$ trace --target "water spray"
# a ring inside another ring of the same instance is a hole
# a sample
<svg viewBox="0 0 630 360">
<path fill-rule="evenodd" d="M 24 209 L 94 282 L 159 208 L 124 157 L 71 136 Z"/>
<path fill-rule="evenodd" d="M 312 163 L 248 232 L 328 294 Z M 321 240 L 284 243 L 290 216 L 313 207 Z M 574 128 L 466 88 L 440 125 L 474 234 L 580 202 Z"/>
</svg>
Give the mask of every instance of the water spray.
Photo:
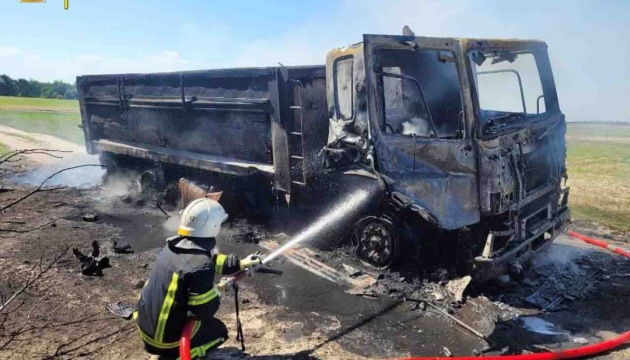
<svg viewBox="0 0 630 360">
<path fill-rule="evenodd" d="M 360 212 L 370 197 L 370 191 L 363 189 L 359 189 L 351 193 L 336 204 L 326 213 L 320 217 L 312 224 L 298 233 L 289 241 L 263 258 L 260 265 L 266 265 L 288 250 L 293 248 L 302 243 L 325 237 L 331 230 L 337 228 L 339 225 L 349 223 L 355 215 Z M 241 270 L 233 275 L 224 279 L 227 284 L 234 284 L 248 274 L 248 270 Z M 268 268 L 261 267 L 256 271 L 269 273 L 273 271 Z"/>
<path fill-rule="evenodd" d="M 271 253 L 263 259 L 262 263 L 266 264 L 273 260 L 286 251 L 307 240 L 310 240 L 323 233 L 329 228 L 338 223 L 343 222 L 344 218 L 355 211 L 359 206 L 365 203 L 370 193 L 366 190 L 359 190 L 352 193 L 346 198 L 331 209 L 331 211 L 318 219 L 311 225 L 299 233 L 291 240 L 276 250 Z"/>
<path fill-rule="evenodd" d="M 356 216 L 364 211 L 364 207 L 369 201 L 371 192 L 364 188 L 359 188 L 340 200 L 325 213 L 309 226 L 297 234 L 288 242 L 262 259 L 261 266 L 257 267 L 256 272 L 278 274 L 282 273 L 264 266 L 282 254 L 286 251 L 295 247 L 299 244 L 324 237 L 330 234 L 332 230 L 351 222 Z M 243 351 L 245 351 L 244 341 L 239 313 L 238 288 L 237 282 L 247 275 L 252 273 L 250 268 L 246 270 L 242 270 L 233 275 L 222 280 L 227 286 L 234 289 L 235 299 L 235 306 L 237 327 L 237 335 L 236 340 L 240 342 Z M 190 350 L 190 343 L 194 326 L 194 321 L 188 321 L 185 325 L 182 331 L 182 336 L 180 340 L 180 359 L 185 360 L 191 359 Z"/>
</svg>

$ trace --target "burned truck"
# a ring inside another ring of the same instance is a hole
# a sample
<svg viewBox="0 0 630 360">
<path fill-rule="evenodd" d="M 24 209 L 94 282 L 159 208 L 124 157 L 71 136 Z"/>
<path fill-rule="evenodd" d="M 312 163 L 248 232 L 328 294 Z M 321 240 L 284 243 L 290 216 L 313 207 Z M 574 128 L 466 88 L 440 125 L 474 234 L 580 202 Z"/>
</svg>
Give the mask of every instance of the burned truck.
<svg viewBox="0 0 630 360">
<path fill-rule="evenodd" d="M 486 280 L 511 269 L 550 242 L 563 230 L 569 219 L 564 116 L 560 110 L 546 44 L 540 41 L 438 38 L 407 36 L 365 35 L 361 43 L 330 51 L 325 66 L 311 66 L 226 69 L 167 73 L 81 76 L 77 78 L 83 127 L 88 153 L 98 154 L 110 170 L 124 167 L 157 168 L 165 178 L 180 176 L 182 171 L 200 176 L 209 183 L 239 184 L 233 192 L 264 186 L 268 191 L 250 193 L 268 203 L 267 193 L 290 210 L 304 204 L 315 208 L 333 193 L 331 184 L 357 178 L 377 189 L 378 206 L 348 224 L 357 247 L 357 255 L 374 266 L 387 267 L 401 254 L 404 244 L 438 244 L 443 235 L 453 237 L 468 256 L 466 261 L 478 280 Z"/>
</svg>

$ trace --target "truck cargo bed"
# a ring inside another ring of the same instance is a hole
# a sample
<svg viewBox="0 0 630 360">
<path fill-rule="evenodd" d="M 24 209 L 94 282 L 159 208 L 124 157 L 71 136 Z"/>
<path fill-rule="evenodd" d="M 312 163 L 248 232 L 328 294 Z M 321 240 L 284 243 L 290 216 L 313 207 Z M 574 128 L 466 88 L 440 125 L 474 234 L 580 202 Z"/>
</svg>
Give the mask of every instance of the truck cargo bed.
<svg viewBox="0 0 630 360">
<path fill-rule="evenodd" d="M 325 75 L 324 66 L 306 66 L 207 70 L 170 73 L 79 76 L 77 80 L 82 121 L 88 153 L 108 153 L 148 160 L 154 164 L 167 163 L 232 175 L 246 176 L 256 172 L 271 176 L 275 189 L 290 192 L 292 183 L 303 183 L 305 167 L 295 163 L 316 152 L 306 146 L 321 149 L 325 144 L 327 133 Z M 293 134 L 301 134 L 297 140 Z M 293 97 L 298 92 L 300 99 Z"/>
</svg>

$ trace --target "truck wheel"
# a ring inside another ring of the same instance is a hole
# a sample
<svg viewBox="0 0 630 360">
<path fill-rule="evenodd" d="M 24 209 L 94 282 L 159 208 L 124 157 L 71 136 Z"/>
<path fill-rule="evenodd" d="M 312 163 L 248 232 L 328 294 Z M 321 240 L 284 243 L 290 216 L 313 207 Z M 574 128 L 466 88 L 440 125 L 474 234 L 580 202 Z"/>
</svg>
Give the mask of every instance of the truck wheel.
<svg viewBox="0 0 630 360">
<path fill-rule="evenodd" d="M 393 224 L 389 219 L 382 217 L 369 216 L 360 220 L 355 226 L 354 235 L 354 239 L 357 245 L 355 252 L 358 258 L 362 261 L 370 265 L 379 269 L 384 269 L 389 267 L 396 257 L 398 248 L 398 236 Z"/>
<path fill-rule="evenodd" d="M 160 192 L 165 188 L 164 175 L 163 171 L 159 168 L 146 170 L 141 173 L 136 182 L 139 188 L 139 192 L 142 198 L 146 200 L 153 200 L 158 197 Z"/>
</svg>

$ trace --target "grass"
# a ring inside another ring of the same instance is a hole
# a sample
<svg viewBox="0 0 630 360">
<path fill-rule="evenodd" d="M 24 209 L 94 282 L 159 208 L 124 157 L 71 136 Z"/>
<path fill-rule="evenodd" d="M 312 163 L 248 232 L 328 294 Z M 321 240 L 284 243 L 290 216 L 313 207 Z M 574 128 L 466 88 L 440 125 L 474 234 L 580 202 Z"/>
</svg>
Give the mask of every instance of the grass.
<svg viewBox="0 0 630 360">
<path fill-rule="evenodd" d="M 52 99 L 36 98 L 30 98 L 10 97 L 0 96 L 0 110 L 27 110 L 50 111 L 79 112 L 79 105 L 78 100 Z"/>
<path fill-rule="evenodd" d="M 21 130 L 29 132 L 49 134 L 60 138 L 66 140 L 80 144 L 84 143 L 83 131 L 78 127 L 81 123 L 78 101 L 74 100 L 66 100 L 8 97 L 0 97 L 0 124 L 12 127 Z"/>
<path fill-rule="evenodd" d="M 569 138 L 574 137 L 599 137 L 597 138 L 606 137 L 630 137 L 630 125 L 611 125 L 607 124 L 585 123 L 570 123 L 569 125 L 567 134 Z"/>
<path fill-rule="evenodd" d="M 591 124 L 569 124 L 567 131 L 567 164 L 569 175 L 569 185 L 571 186 L 570 203 L 574 219 L 579 220 L 593 221 L 612 229 L 624 232 L 630 232 L 630 126 L 622 126 Z"/>
</svg>

